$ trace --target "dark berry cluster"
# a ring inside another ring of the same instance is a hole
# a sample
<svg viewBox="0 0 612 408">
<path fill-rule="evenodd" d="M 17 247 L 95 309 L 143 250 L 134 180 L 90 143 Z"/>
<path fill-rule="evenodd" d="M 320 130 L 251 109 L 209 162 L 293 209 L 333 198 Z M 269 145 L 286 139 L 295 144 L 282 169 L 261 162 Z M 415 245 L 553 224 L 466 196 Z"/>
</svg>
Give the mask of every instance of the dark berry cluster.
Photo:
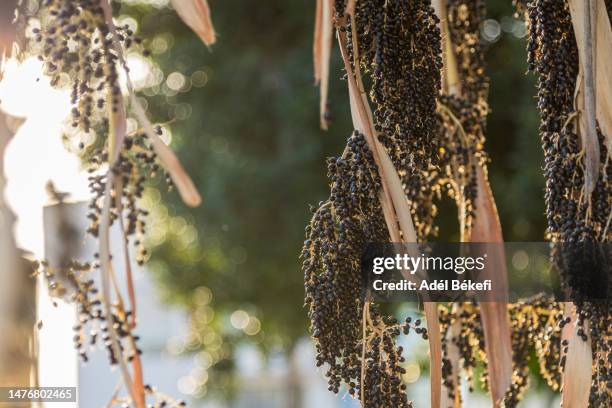
<svg viewBox="0 0 612 408">
<path fill-rule="evenodd" d="M 401 379 L 404 370 L 400 363 L 404 361 L 401 348 L 395 345 L 395 338 L 402 332 L 406 334 L 412 330 L 427 339 L 427 331 L 420 327 L 420 321 L 399 324 L 395 319 L 382 316 L 377 307 L 368 300 L 368 294 L 363 292 L 360 263 L 362 254 L 368 243 L 389 241 L 379 202 L 380 180 L 374 160 L 363 135 L 356 132 L 349 138 L 345 154 L 341 157 L 328 159 L 328 172 L 331 183 L 331 197 L 317 208 L 310 224 L 306 229 L 307 236 L 302 253 L 306 293 L 305 303 L 309 310 L 312 335 L 316 342 L 318 366 L 326 365 L 330 391 L 338 393 L 343 383 L 348 387 L 349 393 L 363 399 L 366 407 L 410 406 Z"/>
<path fill-rule="evenodd" d="M 141 351 L 137 346 L 139 336 L 132 332 L 131 311 L 125 310 L 120 306 L 115 308 L 110 317 L 105 314 L 100 297 L 99 291 L 91 277 L 93 271 L 99 268 L 99 262 L 80 262 L 72 260 L 66 265 L 58 268 L 52 267 L 45 261 L 40 262 L 37 274 L 44 274 L 52 295 L 77 304 L 78 322 L 73 328 L 75 333 L 73 339 L 75 348 L 78 352 L 83 362 L 88 362 L 88 352 L 99 344 L 98 339 L 107 350 L 110 364 L 117 365 L 118 361 L 112 346 L 109 331 L 109 324 L 112 324 L 121 341 L 121 349 L 125 351 L 128 361 L 132 360 L 136 354 L 141 355 Z"/>
<path fill-rule="evenodd" d="M 352 68 L 364 74 L 365 88 L 369 84 L 369 97 L 373 110 L 374 127 L 382 144 L 386 147 L 388 153 L 401 178 L 412 208 L 413 216 L 418 235 L 423 238 L 434 232 L 432 225 L 436 210 L 432 202 L 433 192 L 429 186 L 428 169 L 437 163 L 440 128 L 436 115 L 436 102 L 439 95 L 442 61 L 440 51 L 440 32 L 437 24 L 438 20 L 429 0 L 403 1 L 366 0 L 357 2 L 354 17 L 346 19 L 346 24 L 339 29 L 346 31 L 348 40 L 347 48 L 352 61 L 358 64 Z M 338 0 L 335 7 L 343 13 L 345 2 Z"/>
<path fill-rule="evenodd" d="M 161 126 L 146 132 L 139 130 L 126 135 L 127 122 L 124 96 L 121 88 L 119 71 L 127 69 L 122 55 L 129 49 L 137 47 L 146 55 L 146 51 L 141 48 L 142 40 L 127 26 L 116 27 L 112 21 L 111 2 L 96 0 L 43 0 L 37 16 L 42 26 L 34 29 L 29 51 L 41 60 L 53 86 L 63 86 L 70 83 L 72 110 L 71 115 L 72 133 L 82 138 L 87 133 L 93 141 L 87 147 L 83 142 L 78 145 L 90 174 L 89 185 L 93 195 L 88 214 L 90 222 L 88 233 L 100 239 L 100 252 L 92 263 L 65 262 L 61 269 L 53 270 L 43 263 L 44 271 L 56 293 L 78 304 L 79 321 L 75 328 L 74 343 L 84 362 L 88 360 L 87 351 L 100 343 L 107 349 L 111 365 L 120 365 L 126 384 L 131 383 L 126 365 L 132 362 L 134 377 L 129 400 L 138 406 L 144 406 L 146 397 L 142 387 L 142 371 L 136 326 L 135 305 L 128 244 L 132 241 L 137 250 L 136 261 L 141 266 L 149 255 L 142 242 L 148 213 L 140 204 L 146 182 L 161 174 L 171 184 L 168 174 L 161 166 L 161 160 L 154 145 L 162 134 Z M 128 283 L 129 299 L 124 300 L 116 282 L 117 278 L 109 265 L 111 256 L 103 257 L 109 245 L 103 238 L 112 224 L 118 225 L 121 232 L 125 255 L 123 265 Z M 157 402 L 156 406 L 182 406 L 180 402 L 155 394 Z M 90 274 L 97 270 L 102 273 L 102 290 L 98 293 Z M 143 126 L 150 128 L 150 123 L 141 118 Z M 109 280 L 114 288 L 106 292 Z M 128 92 L 133 91 L 128 79 Z"/>
<path fill-rule="evenodd" d="M 122 218 L 124 222 L 124 231 L 127 237 L 135 236 L 133 242 L 138 252 L 137 263 L 143 265 L 148 255 L 143 243 L 149 212 L 139 206 L 139 201 L 143 196 L 146 181 L 159 175 L 165 177 L 166 183 L 172 188 L 172 180 L 160 165 L 156 154 L 149 141 L 146 133 L 136 132 L 125 137 L 123 146 L 112 169 L 113 175 L 116 181 L 112 190 L 110 219 L 112 225 L 117 219 Z M 105 150 L 92 149 L 89 159 L 90 170 L 89 185 L 94 197 L 90 203 L 88 217 L 91 223 L 87 231 L 95 237 L 98 237 L 102 213 L 107 175 L 95 173 L 98 169 L 107 159 L 107 154 Z M 155 130 L 158 135 L 162 134 L 162 128 L 157 126 Z"/>
<path fill-rule="evenodd" d="M 510 311 L 512 334 L 513 366 L 512 380 L 510 388 L 506 392 L 503 402 L 503 406 L 508 408 L 517 406 L 521 400 L 524 392 L 528 385 L 530 355 L 534 350 L 538 361 L 541 374 L 551 388 L 555 390 L 560 389 L 562 364 L 561 353 L 561 330 L 565 323 L 561 309 L 562 305 L 549 298 L 537 296 L 530 299 L 526 299 L 511 306 Z"/>
<path fill-rule="evenodd" d="M 576 109 L 576 87 L 579 70 L 578 50 L 572 23 L 572 18 L 567 1 L 534 0 L 521 3 L 529 26 L 528 57 L 529 70 L 538 75 L 538 106 L 541 116 L 540 131 L 545 160 L 544 171 L 546 182 L 545 202 L 548 225 L 548 237 L 555 245 L 554 260 L 561 273 L 566 291 L 571 295 L 578 308 L 578 323 L 589 321 L 588 330 L 582 330 L 581 336 L 585 341 L 590 338 L 594 361 L 590 403 L 592 407 L 612 405 L 612 388 L 609 343 L 612 312 L 609 303 L 595 303 L 589 301 L 595 287 L 604 291 L 604 298 L 609 298 L 612 279 L 608 273 L 602 273 L 602 264 L 598 265 L 596 257 L 584 256 L 584 250 L 595 251 L 598 243 L 610 241 L 612 231 L 607 227 L 612 203 L 612 186 L 609 182 L 612 172 L 603 135 L 598 131 L 600 154 L 599 176 L 593 192 L 588 197 L 584 190 L 585 165 L 579 134 L 578 119 L 581 112 Z M 611 2 L 607 0 L 606 5 L 610 11 Z"/>
<path fill-rule="evenodd" d="M 513 363 L 512 383 L 503 400 L 503 407 L 517 407 L 528 384 L 530 357 L 534 352 L 539 364 L 541 375 L 552 389 L 558 390 L 561 382 L 561 372 L 564 361 L 562 357 L 563 346 L 561 342 L 561 330 L 568 321 L 563 319 L 562 305 L 549 298 L 541 295 L 509 305 L 509 313 L 511 328 Z M 456 303 L 451 309 L 441 308 L 440 320 L 442 333 L 447 341 L 443 342 L 443 381 L 450 400 L 455 400 L 459 377 L 452 373 L 461 370 L 466 373 L 470 392 L 474 389 L 473 372 L 481 361 L 485 363 L 484 372 L 480 377 L 481 385 L 484 389 L 488 389 L 488 371 L 483 329 L 480 317 L 480 306 L 475 302 Z M 450 347 L 454 347 L 456 354 L 452 360 L 450 357 Z M 452 367 L 456 363 L 460 367 Z"/>
<path fill-rule="evenodd" d="M 389 242 L 389 235 L 380 204 L 381 181 L 376 163 L 363 135 L 356 131 L 349 139 L 343 156 L 328 160 L 328 174 L 330 178 L 330 198 L 319 205 L 306 232 L 307 236 L 302 253 L 307 305 L 311 322 L 311 331 L 316 342 L 318 366 L 326 365 L 330 391 L 339 392 L 342 384 L 367 407 L 411 407 L 400 376 L 404 373 L 402 349 L 396 345 L 396 336 L 413 331 L 427 340 L 428 334 L 417 319 L 413 324 L 410 318 L 400 324 L 393 318 L 383 316 L 363 288 L 360 263 L 362 254 L 369 242 Z M 335 4 L 337 29 L 346 35 L 351 72 L 373 108 L 373 124 L 376 135 L 386 150 L 400 177 L 413 211 L 412 215 L 420 240 L 430 234 L 435 213 L 428 171 L 437 161 L 440 126 L 436 112 L 436 102 L 439 96 L 441 59 L 438 21 L 429 1 L 366 0 L 357 2 L 354 14 L 344 16 L 347 1 L 337 0 Z"/>
<path fill-rule="evenodd" d="M 106 105 L 110 103 L 112 111 L 117 112 L 122 98 L 119 80 L 119 57 L 113 47 L 113 39 L 99 0 L 81 0 L 75 1 L 53 0 L 45 0 L 41 8 L 42 26 L 34 29 L 35 48 L 40 60 L 44 61 L 46 73 L 52 78 L 52 84 L 59 84 L 63 73 L 71 80 L 72 123 L 87 133 L 96 125 L 103 124 L 107 127 Z M 125 50 L 143 41 L 127 26 L 116 28 L 118 37 Z"/>
<path fill-rule="evenodd" d="M 470 392 L 473 390 L 473 375 L 477 362 L 485 358 L 484 345 L 484 336 L 477 305 L 459 303 L 454 305 L 452 309 L 440 307 L 440 325 L 442 334 L 446 341 L 442 342 L 442 372 L 443 384 L 451 402 L 461 395 L 456 395 L 460 376 L 452 373 L 458 373 L 461 368 L 466 374 Z M 451 358 L 450 346 L 456 350 L 456 358 Z M 454 367 L 453 364 L 460 364 L 460 367 Z"/>
</svg>

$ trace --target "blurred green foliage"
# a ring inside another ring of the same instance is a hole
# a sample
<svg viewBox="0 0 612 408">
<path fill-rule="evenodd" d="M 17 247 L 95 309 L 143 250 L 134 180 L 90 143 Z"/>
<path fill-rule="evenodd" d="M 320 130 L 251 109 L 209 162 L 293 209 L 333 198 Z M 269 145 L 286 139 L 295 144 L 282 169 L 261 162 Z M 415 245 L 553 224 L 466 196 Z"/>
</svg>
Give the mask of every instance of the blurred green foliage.
<svg viewBox="0 0 612 408">
<path fill-rule="evenodd" d="M 211 289 L 216 319 L 211 324 L 227 338 L 238 339 L 240 333 L 229 325 L 229 314 L 238 309 L 246 310 L 262 322 L 262 331 L 252 338 L 265 347 L 290 347 L 296 339 L 307 334 L 308 324 L 303 306 L 303 283 L 298 256 L 310 215 L 308 206 L 328 197 L 325 162 L 327 156 L 340 154 L 351 129 L 347 95 L 337 51 L 333 59 L 330 96 L 333 124 L 327 133 L 318 128 L 318 90 L 313 86 L 312 61 L 312 39 L 314 22 L 314 2 L 292 2 L 274 0 L 258 3 L 236 0 L 214 1 L 209 2 L 216 29 L 220 36 L 210 51 L 185 27 L 171 10 L 124 5 L 122 11 L 138 18 L 142 35 L 148 43 L 160 38 L 171 45 L 166 51 L 152 56 L 167 76 L 176 71 L 190 77 L 194 72 L 205 86 L 186 92 L 162 92 L 149 98 L 149 108 L 159 122 L 170 120 L 188 105 L 191 117 L 172 123 L 173 145 L 203 195 L 203 205 L 195 210 L 186 208 L 175 193 L 166 197 L 169 213 L 182 217 L 197 228 L 197 240 L 180 246 L 180 232 L 169 226 L 167 238 L 154 252 L 156 268 L 168 298 L 195 311 L 194 290 L 203 286 Z M 526 73 L 525 38 L 520 38 L 520 28 L 509 0 L 488 1 L 490 17 L 499 23 L 500 37 L 491 44 L 488 54 L 488 73 L 491 78 L 490 101 L 492 112 L 489 118 L 487 147 L 491 159 L 489 173 L 507 241 L 540 241 L 544 236 L 542 157 L 537 127 L 538 119 L 534 98 L 534 78 Z M 440 240 L 457 240 L 458 228 L 454 201 L 447 200 L 440 204 Z"/>
</svg>

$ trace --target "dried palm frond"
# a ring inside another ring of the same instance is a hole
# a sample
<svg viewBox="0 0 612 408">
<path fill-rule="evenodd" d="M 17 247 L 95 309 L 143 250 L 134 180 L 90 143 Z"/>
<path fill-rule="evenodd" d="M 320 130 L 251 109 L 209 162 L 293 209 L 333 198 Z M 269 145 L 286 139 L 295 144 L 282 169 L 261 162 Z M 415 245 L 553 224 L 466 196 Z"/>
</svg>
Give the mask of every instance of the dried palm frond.
<svg viewBox="0 0 612 408">
<path fill-rule="evenodd" d="M 216 33 L 212 22 L 210 10 L 207 0 L 171 0 L 172 5 L 185 24 L 193 30 L 208 47 L 216 42 Z"/>
<path fill-rule="evenodd" d="M 327 130 L 329 122 L 328 100 L 329 86 L 329 69 L 333 39 L 333 6 L 331 0 L 317 0 L 313 52 L 314 69 L 315 85 L 320 85 L 320 100 L 319 104 L 320 116 L 320 128 Z"/>
<path fill-rule="evenodd" d="M 589 398 L 593 363 L 592 358 L 591 343 L 590 339 L 585 340 L 578 333 L 579 327 L 577 323 L 577 316 L 575 307 L 572 303 L 566 302 L 564 308 L 564 316 L 570 320 L 564 327 L 562 331 L 562 337 L 563 341 L 567 342 L 567 351 L 565 354 L 565 363 L 562 388 L 562 406 L 565 408 L 583 408 L 589 406 Z M 585 322 L 585 326 L 582 330 L 588 331 L 588 322 Z"/>
</svg>

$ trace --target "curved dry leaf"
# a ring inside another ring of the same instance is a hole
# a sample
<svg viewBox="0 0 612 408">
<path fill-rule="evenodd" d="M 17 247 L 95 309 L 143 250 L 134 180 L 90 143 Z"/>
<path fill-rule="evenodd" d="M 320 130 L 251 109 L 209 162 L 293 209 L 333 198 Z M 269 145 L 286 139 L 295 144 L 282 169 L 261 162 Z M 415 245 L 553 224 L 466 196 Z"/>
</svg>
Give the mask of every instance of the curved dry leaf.
<svg viewBox="0 0 612 408">
<path fill-rule="evenodd" d="M 191 28 L 201 39 L 208 47 L 216 42 L 216 35 L 211 18 L 210 9 L 207 0 L 171 0 L 172 5 L 185 24 Z"/>
<path fill-rule="evenodd" d="M 152 144 L 155 151 L 163 165 L 170 175 L 173 182 L 186 205 L 192 207 L 196 207 L 200 205 L 202 200 L 200 195 L 192 180 L 185 170 L 175 154 L 157 135 L 154 131 L 152 132 L 147 132 L 147 135 L 152 134 L 154 138 L 150 138 Z"/>
<path fill-rule="evenodd" d="M 113 45 L 126 74 L 128 91 L 130 98 L 133 110 L 138 120 L 142 125 L 153 146 L 153 147 L 163 166 L 169 174 L 183 200 L 188 206 L 195 207 L 201 204 L 201 197 L 193 182 L 174 153 L 159 137 L 154 130 L 152 123 L 150 122 L 135 93 L 127 64 L 124 57 L 123 52 L 118 40 L 112 16 L 112 12 L 108 0 L 101 0 L 101 5 L 104 11 L 108 26 L 113 36 Z"/>
<path fill-rule="evenodd" d="M 356 4 L 356 0 L 348 0 L 344 13 L 345 15 L 349 15 L 353 16 L 355 11 Z"/>
<path fill-rule="evenodd" d="M 584 153 L 584 188 L 588 198 L 595 188 L 595 185 L 599 176 L 600 158 L 600 151 L 599 142 L 596 131 L 596 122 L 592 87 L 586 86 L 586 77 L 581 66 L 576 83 L 575 98 L 575 108 L 578 113 L 578 125 L 576 131 L 580 139 L 581 146 Z M 589 88 L 592 90 L 587 92 Z"/>
<path fill-rule="evenodd" d="M 485 341 L 485 348 L 489 367 L 491 395 L 493 400 L 493 405 L 497 407 L 511 383 L 512 369 L 512 355 L 511 332 L 507 309 L 507 302 L 499 299 L 486 299 L 479 303 Z M 476 211 L 470 237 L 470 242 L 503 243 L 502 229 L 497 210 L 491 189 L 482 166 L 477 166 L 477 186 L 478 192 L 475 205 Z M 503 246 L 488 249 L 493 250 L 501 252 L 496 254 L 488 254 L 490 262 L 483 272 L 482 279 L 490 279 L 495 282 L 499 293 L 504 290 L 507 294 L 507 270 Z"/>
<path fill-rule="evenodd" d="M 373 127 L 371 123 L 370 116 L 367 112 L 363 101 L 360 97 L 355 78 L 349 74 L 348 79 L 350 108 L 352 119 L 354 129 L 359 131 L 364 134 L 367 143 L 372 152 L 374 160 L 378 168 L 380 176 L 382 180 L 382 190 L 380 194 L 380 200 L 384 218 L 388 228 L 392 242 L 400 242 L 400 234 L 391 197 L 388 188 L 386 181 L 385 170 L 382 165 L 373 135 Z M 350 62 L 349 64 L 346 48 L 346 34 L 341 33 L 338 37 L 341 53 L 347 72 L 350 72 Z"/>
<path fill-rule="evenodd" d="M 570 323 L 565 325 L 562 332 L 562 340 L 568 340 L 568 350 L 566 356 L 566 363 L 563 371 L 562 394 L 562 406 L 565 408 L 581 408 L 589 406 L 589 397 L 592 374 L 592 361 L 591 340 L 583 341 L 581 337 L 577 335 L 577 316 L 575 312 L 575 306 L 569 302 L 564 303 L 564 317 L 570 317 Z M 585 320 L 583 330 L 588 333 L 588 320 Z"/>
</svg>

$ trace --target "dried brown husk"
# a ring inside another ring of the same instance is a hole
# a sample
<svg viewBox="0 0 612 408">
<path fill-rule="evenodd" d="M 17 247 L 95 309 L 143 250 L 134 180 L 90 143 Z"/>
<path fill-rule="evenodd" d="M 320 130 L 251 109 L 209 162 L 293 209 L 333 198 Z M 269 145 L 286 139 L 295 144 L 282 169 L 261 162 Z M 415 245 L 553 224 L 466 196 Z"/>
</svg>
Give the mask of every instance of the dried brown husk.
<svg viewBox="0 0 612 408">
<path fill-rule="evenodd" d="M 328 130 L 328 110 L 329 78 L 329 70 L 333 40 L 333 8 L 331 0 L 317 0 L 313 52 L 315 84 L 320 86 L 320 99 L 319 103 L 320 117 L 320 125 L 322 129 Z"/>
<path fill-rule="evenodd" d="M 577 111 L 579 112 L 578 131 L 584 153 L 584 180 L 585 192 L 588 198 L 595 188 L 595 184 L 599 176 L 600 156 L 599 142 L 597 135 L 597 119 L 595 85 L 596 66 L 595 51 L 596 41 L 597 19 L 595 7 L 597 0 L 584 0 L 577 4 L 570 2 L 570 10 L 579 52 L 579 72 L 576 84 L 576 93 Z"/>
<path fill-rule="evenodd" d="M 193 30 L 208 47 L 216 42 L 216 33 L 212 22 L 210 10 L 207 0 L 171 0 L 172 5 L 185 24 Z"/>
</svg>

